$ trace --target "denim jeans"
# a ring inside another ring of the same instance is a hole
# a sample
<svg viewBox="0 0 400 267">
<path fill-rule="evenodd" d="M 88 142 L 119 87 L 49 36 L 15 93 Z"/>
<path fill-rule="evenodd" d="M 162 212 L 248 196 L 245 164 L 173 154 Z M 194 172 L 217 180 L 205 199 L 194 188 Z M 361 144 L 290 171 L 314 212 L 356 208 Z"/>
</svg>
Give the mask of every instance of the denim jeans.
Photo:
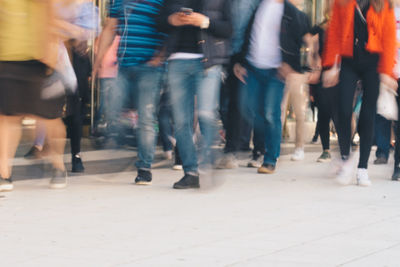
<svg viewBox="0 0 400 267">
<path fill-rule="evenodd" d="M 197 96 L 197 109 L 199 122 L 204 141 L 203 160 L 210 159 L 210 148 L 215 138 L 217 130 L 217 111 L 219 99 L 222 66 L 217 65 L 205 70 L 203 64 L 200 59 L 187 59 L 183 60 L 171 60 L 168 64 L 168 85 L 170 90 L 172 107 L 175 126 L 175 135 L 177 142 L 177 146 L 182 160 L 184 172 L 198 174 L 198 159 L 196 153 L 196 149 L 193 140 L 193 124 L 195 101 L 195 96 Z"/>
<path fill-rule="evenodd" d="M 377 146 L 376 157 L 383 157 L 387 159 L 388 159 L 389 155 L 390 145 L 391 132 L 391 128 L 392 122 L 386 119 L 380 115 L 376 113 L 375 124 L 375 141 Z"/>
<path fill-rule="evenodd" d="M 113 100 L 112 97 L 115 97 L 116 92 L 114 91 L 118 89 L 116 87 L 116 83 L 117 79 L 115 78 L 102 78 L 99 80 L 100 84 L 100 101 L 98 110 L 96 116 L 96 120 L 95 118 L 96 124 L 102 118 L 103 118 L 107 121 L 109 121 L 116 116 L 113 112 L 113 109 L 111 108 Z"/>
<path fill-rule="evenodd" d="M 249 97 L 247 101 L 247 109 L 251 110 L 248 119 L 252 120 L 253 113 L 255 117 L 254 131 L 260 133 L 264 133 L 265 147 L 264 164 L 270 164 L 275 165 L 280 153 L 280 145 L 282 132 L 281 113 L 281 106 L 284 90 L 284 83 L 277 78 L 277 69 L 260 69 L 250 65 L 247 66 L 246 90 L 248 90 L 247 94 Z"/>
<path fill-rule="evenodd" d="M 135 166 L 139 169 L 149 170 L 153 161 L 156 143 L 157 132 L 156 131 L 155 126 L 157 122 L 157 108 L 160 98 L 160 94 L 162 86 L 164 74 L 164 67 L 154 67 L 144 64 L 125 68 L 120 68 L 118 79 L 118 86 L 121 90 L 120 96 L 125 97 L 114 103 L 114 111 L 120 111 L 122 108 L 124 98 L 128 96 L 135 98 L 130 102 L 134 102 L 137 107 L 138 113 L 138 159 Z"/>
</svg>

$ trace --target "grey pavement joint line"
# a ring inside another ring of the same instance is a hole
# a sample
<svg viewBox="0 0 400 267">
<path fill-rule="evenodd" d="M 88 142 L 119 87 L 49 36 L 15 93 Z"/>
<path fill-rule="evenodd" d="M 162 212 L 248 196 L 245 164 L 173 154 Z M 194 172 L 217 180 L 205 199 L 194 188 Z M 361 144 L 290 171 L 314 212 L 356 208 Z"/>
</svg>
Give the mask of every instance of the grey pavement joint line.
<svg viewBox="0 0 400 267">
<path fill-rule="evenodd" d="M 245 259 L 231 264 L 225 265 L 225 267 L 231 267 L 246 263 L 247 262 L 266 256 L 275 254 L 283 251 L 301 246 L 310 243 L 317 241 L 318 241 L 331 237 L 340 235 L 356 229 L 360 229 L 370 227 L 370 226 L 393 220 L 393 219 L 400 218 L 400 214 L 397 215 L 389 218 L 385 218 L 362 226 L 357 226 L 347 229 L 347 230 L 334 233 L 317 238 L 306 241 L 302 241 L 299 243 L 286 247 L 276 250 L 272 252 L 260 254 L 256 256 Z M 364 256 L 368 256 L 371 254 L 366 254 L 368 255 L 361 256 L 354 259 L 348 262 L 346 262 L 346 264 L 351 262 L 366 257 Z M 390 249 L 390 247 L 388 248 L 382 249 L 382 251 L 389 249 Z M 400 245 L 400 243 L 395 245 L 393 246 L 395 247 L 399 245 Z M 373 252 L 371 255 L 374 254 Z M 343 265 L 338 265 L 341 266 Z"/>
<path fill-rule="evenodd" d="M 400 214 L 387 218 L 385 218 L 371 223 L 366 225 L 353 227 L 344 231 L 334 233 L 310 240 L 301 242 L 290 246 L 279 249 L 269 253 L 265 253 L 249 258 L 236 262 L 224 266 L 230 266 L 234 266 L 252 260 L 266 256 L 275 254 L 286 250 L 304 245 L 310 243 L 334 236 L 346 233 L 355 229 L 359 229 L 366 228 L 370 226 L 384 222 L 394 220 L 392 219 L 400 218 Z M 182 248 L 176 248 L 154 255 L 144 257 L 125 262 L 118 263 L 113 265 L 113 267 L 124 266 L 128 264 L 132 264 L 159 256 L 167 255 L 171 253 L 200 247 L 218 242 L 225 241 L 230 239 L 235 240 L 238 236 L 235 237 L 220 239 L 199 244 L 188 247 Z M 239 235 L 244 236 L 251 234 L 258 233 L 259 231 L 253 232 Z M 278 229 L 282 227 L 282 225 L 277 226 L 267 229 Z"/>
<path fill-rule="evenodd" d="M 359 260 L 370 257 L 371 256 L 375 255 L 380 253 L 400 246 L 400 242 L 390 246 L 389 246 L 385 248 L 371 252 L 361 256 L 357 257 L 346 262 L 341 264 L 337 265 L 337 267 L 344 266 L 358 261 Z"/>
</svg>

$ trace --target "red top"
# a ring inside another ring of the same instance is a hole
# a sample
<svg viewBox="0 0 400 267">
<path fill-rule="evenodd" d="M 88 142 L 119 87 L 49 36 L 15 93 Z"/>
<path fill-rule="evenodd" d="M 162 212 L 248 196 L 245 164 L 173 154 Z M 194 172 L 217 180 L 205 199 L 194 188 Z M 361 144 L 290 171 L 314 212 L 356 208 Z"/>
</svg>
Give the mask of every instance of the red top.
<svg viewBox="0 0 400 267">
<path fill-rule="evenodd" d="M 394 9 L 390 7 L 388 1 L 386 0 L 383 8 L 378 14 L 371 5 L 368 10 L 366 16 L 368 32 L 368 41 L 366 46 L 366 50 L 372 53 L 378 53 L 380 57 L 378 68 L 378 72 L 386 74 L 395 77 L 394 73 L 394 69 L 396 58 L 396 23 Z M 324 48 L 323 59 L 323 67 L 332 67 L 338 54 L 339 58 L 343 57 L 353 57 L 354 39 L 354 17 L 355 9 L 357 5 L 356 0 L 335 0 L 333 8 L 332 15 L 327 31 Z"/>
</svg>

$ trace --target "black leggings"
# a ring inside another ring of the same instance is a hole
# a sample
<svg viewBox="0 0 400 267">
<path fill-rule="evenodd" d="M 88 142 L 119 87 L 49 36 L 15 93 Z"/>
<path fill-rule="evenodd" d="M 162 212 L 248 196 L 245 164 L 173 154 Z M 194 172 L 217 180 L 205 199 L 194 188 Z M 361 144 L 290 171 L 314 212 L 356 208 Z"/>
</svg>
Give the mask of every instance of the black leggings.
<svg viewBox="0 0 400 267">
<path fill-rule="evenodd" d="M 362 64 L 351 59 L 343 59 L 340 75 L 340 81 L 338 91 L 338 132 L 340 151 L 342 156 L 346 157 L 350 154 L 351 140 L 351 124 L 353 109 L 353 101 L 358 79 L 362 81 L 363 93 L 361 109 L 359 118 L 358 131 L 360 138 L 360 155 L 358 168 L 368 168 L 368 161 L 373 141 L 374 127 L 374 123 L 376 111 L 376 105 L 379 92 L 379 86 L 380 82 L 379 75 L 377 71 L 377 64 Z"/>
<path fill-rule="evenodd" d="M 395 167 L 400 167 L 400 121 L 397 122 L 396 129 L 396 133 L 395 152 L 394 157 L 395 163 Z M 397 98 L 399 117 L 398 115 L 399 121 L 400 119 L 400 98 L 398 95 Z M 398 80 L 398 83 L 400 89 L 400 80 Z"/>
<path fill-rule="evenodd" d="M 79 102 L 79 104 L 75 105 L 75 109 L 73 113 L 64 118 L 64 123 L 66 124 L 67 128 L 67 135 L 70 139 L 71 151 L 72 156 L 74 156 L 80 153 L 81 149 L 81 144 L 82 132 L 83 122 L 85 114 L 81 111 L 85 109 L 80 105 L 84 105 Z"/>
<path fill-rule="evenodd" d="M 330 134 L 331 106 L 330 101 L 331 103 L 329 94 L 332 88 L 323 88 L 321 84 L 315 84 L 317 85 L 312 85 L 313 89 L 315 102 L 318 109 L 318 119 L 316 128 L 318 131 L 321 141 L 323 150 L 330 150 L 330 140 L 329 142 Z"/>
</svg>

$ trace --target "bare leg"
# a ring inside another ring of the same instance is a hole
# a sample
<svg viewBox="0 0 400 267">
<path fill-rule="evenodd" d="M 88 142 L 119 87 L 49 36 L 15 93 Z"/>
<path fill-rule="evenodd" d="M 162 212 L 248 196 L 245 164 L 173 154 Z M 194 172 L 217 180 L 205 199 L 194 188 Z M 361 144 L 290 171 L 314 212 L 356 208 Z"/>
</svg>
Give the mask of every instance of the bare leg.
<svg viewBox="0 0 400 267">
<path fill-rule="evenodd" d="M 22 132 L 21 129 L 21 124 L 22 116 L 10 116 L 0 115 L 0 176 L 6 179 L 11 177 L 12 171 L 12 167 L 10 163 L 15 156 L 16 150 L 20 140 Z"/>
<path fill-rule="evenodd" d="M 46 132 L 48 140 L 48 144 L 49 152 L 48 156 L 54 168 L 64 171 L 65 169 L 64 161 L 63 159 L 66 140 L 66 133 L 65 126 L 63 123 L 61 118 L 56 119 L 40 119 L 46 126 Z"/>
</svg>

